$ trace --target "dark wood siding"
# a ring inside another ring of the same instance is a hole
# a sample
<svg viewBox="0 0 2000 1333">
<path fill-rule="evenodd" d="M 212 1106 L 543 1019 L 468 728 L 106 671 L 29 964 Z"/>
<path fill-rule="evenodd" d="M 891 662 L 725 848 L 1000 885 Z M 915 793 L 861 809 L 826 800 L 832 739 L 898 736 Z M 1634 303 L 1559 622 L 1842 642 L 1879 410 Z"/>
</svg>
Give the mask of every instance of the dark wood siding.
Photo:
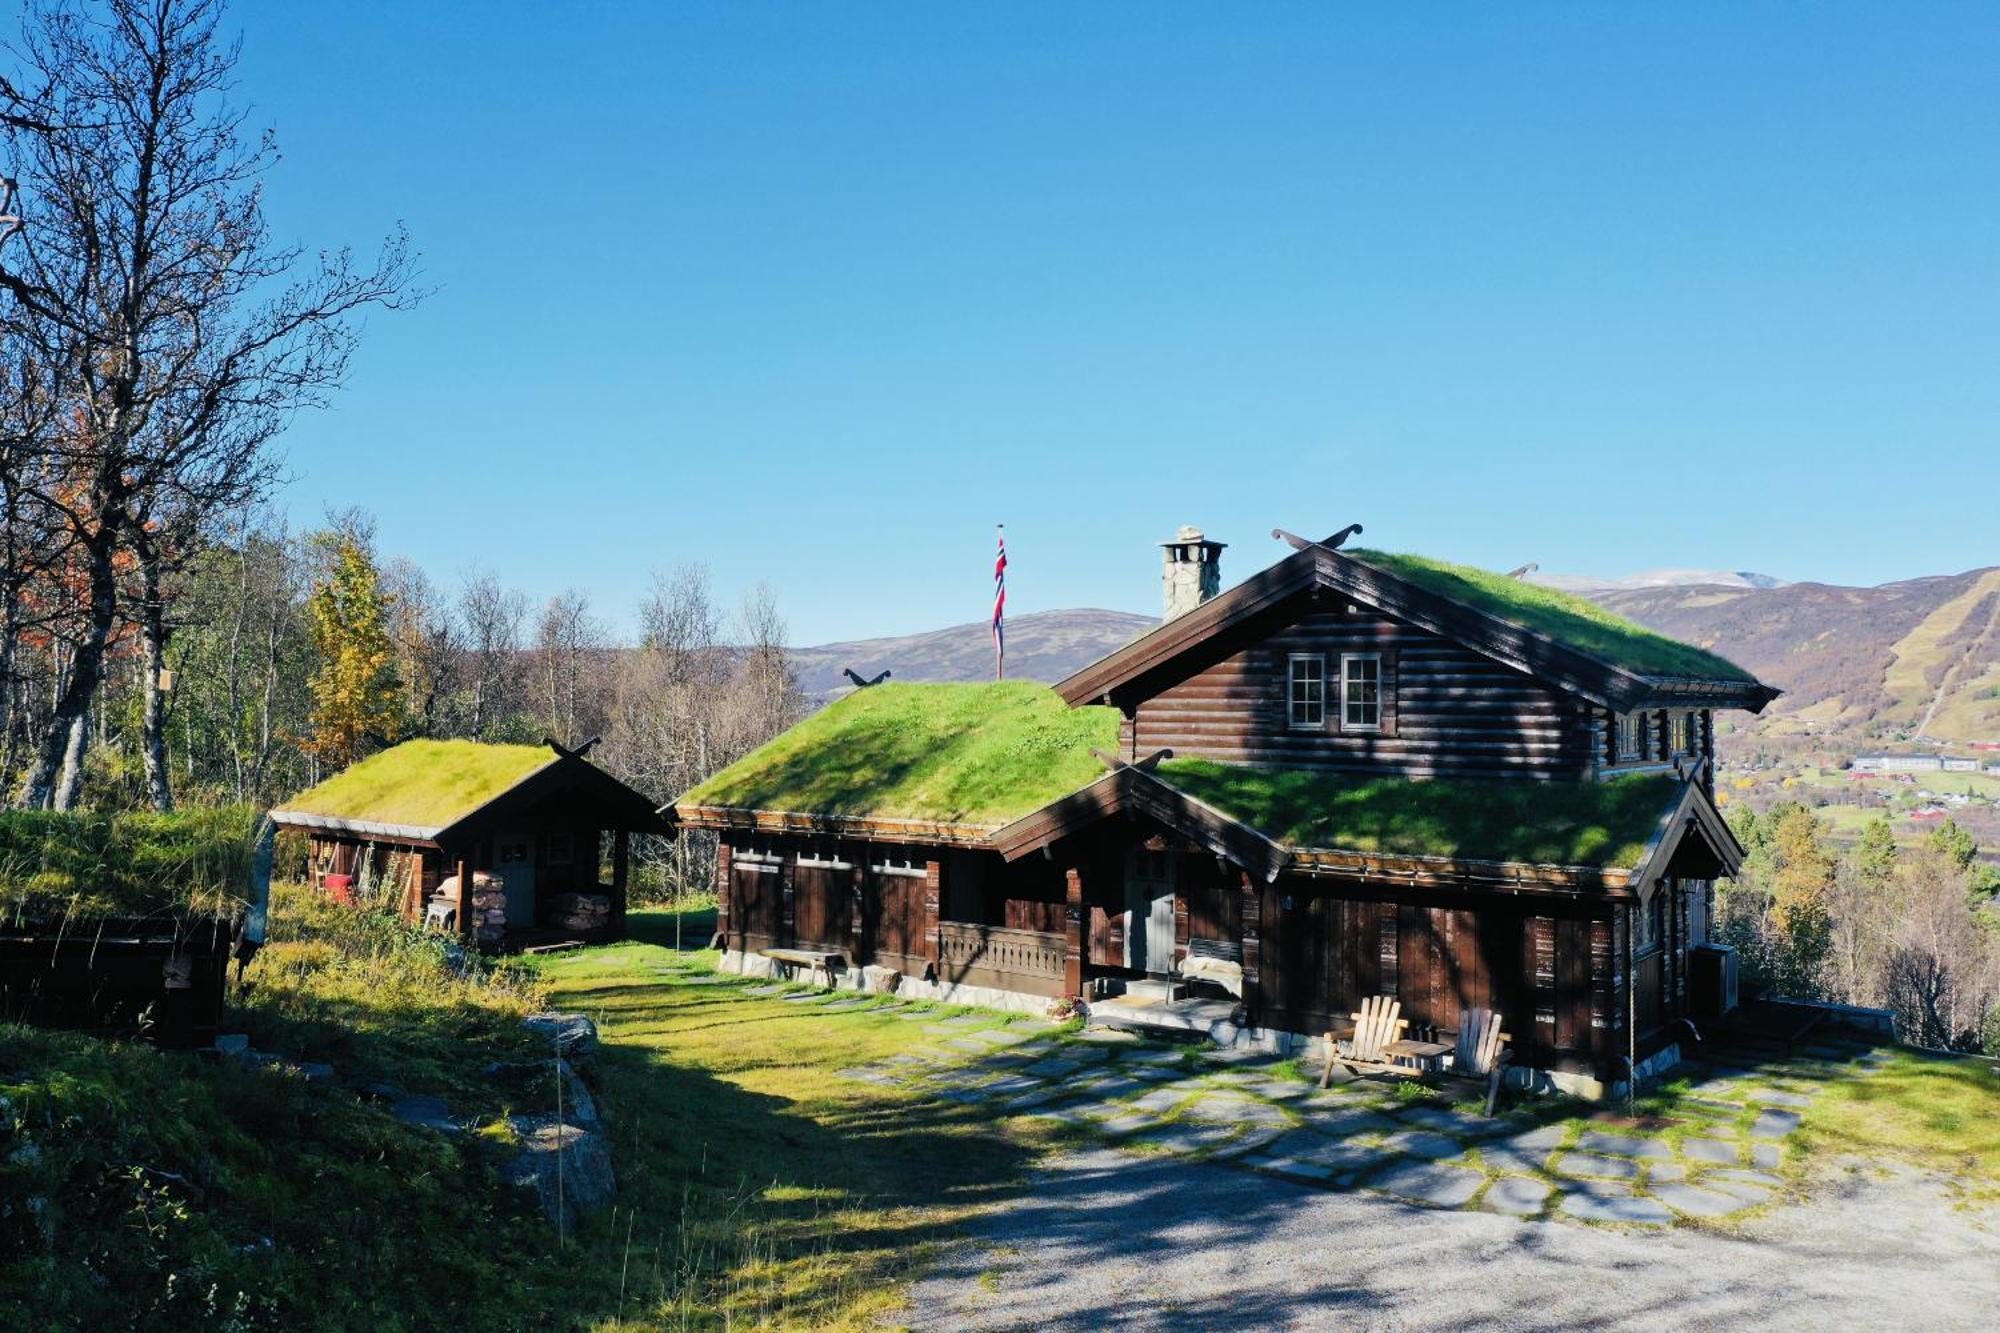
<svg viewBox="0 0 2000 1333">
<path fill-rule="evenodd" d="M 1179 755 L 1340 771 L 1391 772 L 1416 776 L 1583 777 L 1592 765 L 1593 728 L 1587 707 L 1525 675 L 1425 631 L 1369 613 L 1320 610 L 1140 705 L 1125 740 L 1142 754 L 1165 746 Z M 1342 731 L 1339 706 L 1340 655 L 1359 651 L 1382 654 L 1382 728 L 1373 732 Z M 1295 730 L 1289 726 L 1286 696 L 1290 656 L 1296 653 L 1324 654 L 1327 665 L 1327 725 L 1319 730 Z"/>
<path fill-rule="evenodd" d="M 1512 1036 L 1517 1058 L 1540 1065 L 1594 1066 L 1619 1050 L 1611 1036 L 1623 1029 L 1611 997 L 1619 994 L 1612 909 L 1608 904 L 1549 900 L 1511 900 L 1427 891 L 1407 893 L 1286 876 L 1262 890 L 1262 972 L 1257 995 L 1260 1022 L 1297 1032 L 1343 1031 L 1362 1000 L 1377 993 L 1395 995 L 1414 1028 L 1453 1031 L 1469 1006 L 1495 1009 Z"/>
</svg>

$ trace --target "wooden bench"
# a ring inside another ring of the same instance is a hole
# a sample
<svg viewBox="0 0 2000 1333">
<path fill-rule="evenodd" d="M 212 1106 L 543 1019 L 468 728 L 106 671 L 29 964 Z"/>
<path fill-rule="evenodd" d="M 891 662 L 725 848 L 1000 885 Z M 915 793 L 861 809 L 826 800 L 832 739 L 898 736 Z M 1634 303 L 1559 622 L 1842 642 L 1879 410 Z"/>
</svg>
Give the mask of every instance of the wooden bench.
<svg viewBox="0 0 2000 1333">
<path fill-rule="evenodd" d="M 1228 941 L 1191 938 L 1188 944 L 1188 952 L 1176 965 L 1176 970 L 1184 979 L 1216 985 L 1234 997 L 1241 999 L 1243 977 L 1241 944 Z"/>
<path fill-rule="evenodd" d="M 803 967 L 810 971 L 825 970 L 828 987 L 836 985 L 834 970 L 844 962 L 843 952 L 812 949 L 774 947 L 760 950 L 761 955 L 774 961 L 792 966 Z"/>
</svg>

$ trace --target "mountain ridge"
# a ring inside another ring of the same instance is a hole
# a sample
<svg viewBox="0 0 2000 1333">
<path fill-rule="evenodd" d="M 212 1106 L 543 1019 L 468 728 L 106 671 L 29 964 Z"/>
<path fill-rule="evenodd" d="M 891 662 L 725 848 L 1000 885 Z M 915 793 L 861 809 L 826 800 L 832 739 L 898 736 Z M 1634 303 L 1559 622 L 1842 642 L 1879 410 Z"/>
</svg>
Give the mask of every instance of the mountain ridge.
<svg viewBox="0 0 2000 1333">
<path fill-rule="evenodd" d="M 1760 716 L 1731 723 L 1731 749 L 1747 739 L 1786 748 L 1800 744 L 1852 748 L 1918 740 L 1941 744 L 2000 740 L 2000 565 L 1920 577 L 1869 586 L 1780 581 L 1742 571 L 1728 575 L 1734 582 L 1649 582 L 1678 572 L 1700 577 L 1717 571 L 1656 571 L 1598 583 L 1577 593 L 1645 626 L 1719 653 L 1787 692 Z M 802 689 L 818 704 L 848 692 L 843 666 L 869 678 L 885 669 L 904 682 L 989 680 L 993 665 L 989 626 L 971 622 L 916 634 L 837 642 L 792 650 Z M 1009 617 L 1008 676 L 1054 683 L 1157 625 L 1155 617 L 1099 608 L 1070 608 Z"/>
</svg>

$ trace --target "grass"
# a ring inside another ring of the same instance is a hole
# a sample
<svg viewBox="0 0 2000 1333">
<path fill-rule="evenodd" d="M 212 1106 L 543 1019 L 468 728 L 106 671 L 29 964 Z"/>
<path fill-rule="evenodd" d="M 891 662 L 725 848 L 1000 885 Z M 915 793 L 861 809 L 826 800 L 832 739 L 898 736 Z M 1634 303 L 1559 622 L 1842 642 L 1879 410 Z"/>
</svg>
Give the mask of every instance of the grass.
<svg viewBox="0 0 2000 1333">
<path fill-rule="evenodd" d="M 1814 1100 L 1803 1125 L 1804 1143 L 1816 1152 L 1895 1159 L 1953 1175 L 1966 1197 L 1987 1201 L 2000 1200 L 2000 1063 L 1990 1058 L 1937 1056 L 1908 1050 L 1898 1051 L 1879 1074 L 1836 1080 Z"/>
<path fill-rule="evenodd" d="M 108 814 L 14 810 L 0 813 L 0 913 L 15 920 L 209 913 L 228 916 L 244 901 L 257 813 L 247 805 L 162 814 L 139 812 Z"/>
<path fill-rule="evenodd" d="M 1101 706 L 1069 707 L 1045 685 L 1016 681 L 990 684 L 886 684 L 855 692 L 809 718 L 679 798 L 680 805 L 745 808 L 997 826 L 1034 811 L 1104 774 L 1090 749 L 1116 750 L 1117 711 Z"/>
<path fill-rule="evenodd" d="M 1186 759 L 1163 761 L 1158 773 L 1175 787 L 1280 841 L 1295 846 L 1376 853 L 1470 858 L 1540 864 L 1618 868 L 1634 867 L 1679 789 L 1672 777 L 1637 775 L 1596 783 L 1537 783 L 1388 779 L 1351 780 L 1307 772 L 1266 769 Z"/>
<path fill-rule="evenodd" d="M 546 746 L 490 744 L 465 740 L 410 740 L 361 761 L 283 804 L 285 810 L 328 817 L 434 828 L 445 827 L 517 784 L 521 780 L 557 759 Z"/>
<path fill-rule="evenodd" d="M 1685 676 L 1725 680 L 1753 680 L 1751 674 L 1719 655 L 1647 629 L 1579 597 L 1486 570 L 1413 555 L 1354 549 L 1343 554 L 1402 578 L 1426 590 L 1473 607 L 1559 641 L 1576 650 L 1643 675 Z"/>
<path fill-rule="evenodd" d="M 545 1226 L 502 1189 L 495 1167 L 506 1146 L 504 1133 L 453 1139 L 404 1125 L 345 1087 L 325 1087 L 279 1069 L 11 1025 L 0 1025 L 0 1242 L 0 1327 L 197 1329 L 344 1328 L 520 1327 L 520 1310 L 565 1310 L 566 1273 Z M 231 1014 L 265 1050 L 336 1062 L 344 1079 L 395 1078 L 413 1092 L 441 1093 L 476 1121 L 494 1123 L 518 1104 L 542 1110 L 538 1089 L 483 1073 L 487 1062 L 531 1053 L 515 1022 L 538 998 L 516 971 L 459 965 L 440 945 L 375 914 L 322 908 L 295 890 L 275 897 L 272 934 Z"/>
<path fill-rule="evenodd" d="M 686 987 L 650 971 L 676 956 L 656 942 L 635 943 L 536 960 L 554 1005 L 590 1012 L 610 1043 L 593 1072 L 614 1112 L 614 1148 L 625 1215 L 611 1239 L 632 1233 L 631 1273 L 615 1312 L 646 1327 L 773 1322 L 786 1326 L 867 1328 L 896 1307 L 899 1287 L 973 1208 L 1012 1194 L 1035 1149 L 1031 1135 L 1003 1131 L 991 1113 L 840 1078 L 838 1071 L 936 1041 L 916 1023 L 879 1008 L 830 1013 L 743 994 L 751 982 Z M 667 913 L 633 913 L 634 936 L 670 942 L 673 928 Z"/>
</svg>

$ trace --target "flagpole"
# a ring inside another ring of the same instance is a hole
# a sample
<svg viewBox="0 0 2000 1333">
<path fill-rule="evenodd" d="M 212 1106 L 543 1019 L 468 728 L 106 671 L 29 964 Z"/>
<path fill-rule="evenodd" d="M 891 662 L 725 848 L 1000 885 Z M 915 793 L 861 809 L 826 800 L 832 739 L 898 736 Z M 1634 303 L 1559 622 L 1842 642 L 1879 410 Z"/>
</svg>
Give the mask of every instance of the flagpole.
<svg viewBox="0 0 2000 1333">
<path fill-rule="evenodd" d="M 1004 620 L 1006 555 L 1004 535 L 1004 524 L 996 524 L 996 536 L 997 550 L 995 570 L 995 597 L 992 626 L 995 655 L 995 682 L 1004 680 Z"/>
</svg>

